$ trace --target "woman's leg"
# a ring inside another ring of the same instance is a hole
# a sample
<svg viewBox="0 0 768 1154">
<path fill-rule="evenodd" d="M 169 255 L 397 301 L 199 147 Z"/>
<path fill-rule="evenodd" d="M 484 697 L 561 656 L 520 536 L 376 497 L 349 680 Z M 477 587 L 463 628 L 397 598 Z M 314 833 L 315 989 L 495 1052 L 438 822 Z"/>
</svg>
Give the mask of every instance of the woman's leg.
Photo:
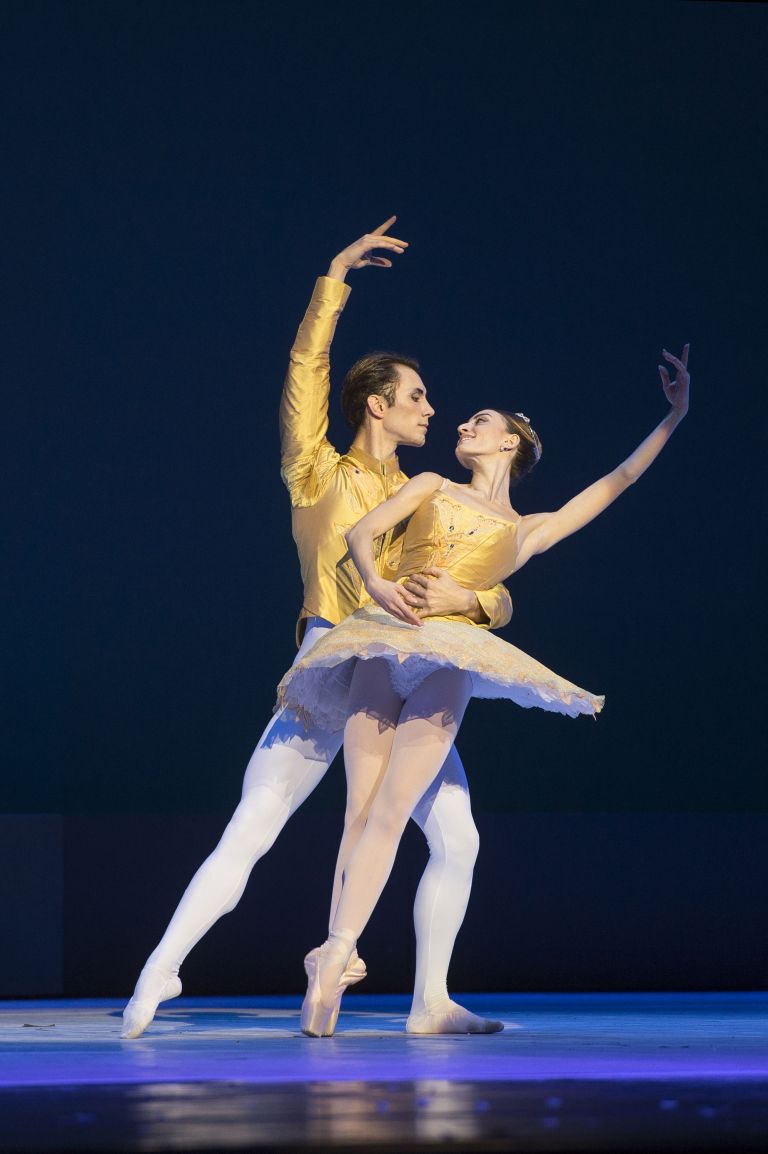
<svg viewBox="0 0 768 1154">
<path fill-rule="evenodd" d="M 346 866 L 364 830 L 370 808 L 386 769 L 403 701 L 393 690 L 385 661 L 377 658 L 357 662 L 351 683 L 348 707 L 349 715 L 344 731 L 344 753 L 347 787 L 344 827 L 335 870 L 329 925 L 332 925 L 343 885 Z"/>
<path fill-rule="evenodd" d="M 406 1029 L 410 1032 L 429 1033 L 456 1032 L 496 1032 L 503 1024 L 476 1016 L 449 998 L 447 987 L 448 969 L 455 941 L 465 915 L 480 840 L 472 817 L 467 779 L 455 745 L 451 748 L 439 774 L 418 803 L 412 815 L 427 839 L 429 859 L 417 891 L 414 909 L 416 940 L 416 979 L 413 1002 Z M 343 883 L 344 870 L 363 832 L 369 811 L 389 758 L 402 700 L 393 690 L 384 660 L 377 659 L 359 662 L 350 688 L 349 717 L 345 731 L 344 750 L 347 778 L 347 802 L 344 833 L 337 863 L 330 920 L 332 926 Z"/>
<path fill-rule="evenodd" d="M 347 867 L 344 886 L 335 916 L 325 958 L 307 1000 L 330 1006 L 335 998 L 340 977 L 355 941 L 367 923 L 390 874 L 402 832 L 417 803 L 439 772 L 451 747 L 471 694 L 471 680 L 468 674 L 453 670 L 438 670 L 427 678 L 404 704 L 393 741 L 387 769 L 369 813 L 367 823 Z"/>
</svg>

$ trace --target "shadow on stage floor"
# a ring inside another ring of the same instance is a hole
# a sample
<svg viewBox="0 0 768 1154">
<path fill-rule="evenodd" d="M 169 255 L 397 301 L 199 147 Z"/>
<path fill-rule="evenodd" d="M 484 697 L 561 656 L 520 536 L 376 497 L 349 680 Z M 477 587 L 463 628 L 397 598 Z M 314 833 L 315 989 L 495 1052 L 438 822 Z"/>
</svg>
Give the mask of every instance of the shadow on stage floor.
<svg viewBox="0 0 768 1154">
<path fill-rule="evenodd" d="M 338 1032 L 332 1039 L 308 1039 L 299 1034 L 297 998 L 182 999 L 165 1005 L 146 1034 L 136 1041 L 119 1040 L 120 1005 L 113 1001 L 5 1002 L 0 1009 L 0 1148 L 4 1151 L 95 1151 L 334 1150 L 571 1151 L 764 1150 L 768 1145 L 768 994 L 607 995 L 476 995 L 462 999 L 473 1009 L 504 1020 L 504 1032 L 496 1035 L 423 1037 L 404 1034 L 405 997 L 347 996 Z"/>
</svg>

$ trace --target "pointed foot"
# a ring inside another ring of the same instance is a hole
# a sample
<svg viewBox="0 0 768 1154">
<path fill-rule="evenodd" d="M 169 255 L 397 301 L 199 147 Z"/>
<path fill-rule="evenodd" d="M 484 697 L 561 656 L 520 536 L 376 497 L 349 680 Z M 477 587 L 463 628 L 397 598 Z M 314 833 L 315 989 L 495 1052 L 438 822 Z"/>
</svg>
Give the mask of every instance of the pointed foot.
<svg viewBox="0 0 768 1154">
<path fill-rule="evenodd" d="M 134 1039 L 142 1035 L 152 1021 L 160 1003 L 179 996 L 182 991 L 182 984 L 177 974 L 151 966 L 145 966 L 139 979 L 134 994 L 123 1011 L 123 1023 L 120 1037 L 124 1039 Z"/>
<path fill-rule="evenodd" d="M 359 958 L 354 948 L 354 939 L 345 940 L 345 934 L 333 934 L 323 945 L 310 951 L 303 961 L 308 980 L 307 992 L 302 1006 L 300 1023 L 302 1032 L 309 1037 L 327 1037 L 333 1035 L 338 1019 L 342 995 L 347 987 L 363 979 L 366 975 L 365 963 Z"/>
</svg>

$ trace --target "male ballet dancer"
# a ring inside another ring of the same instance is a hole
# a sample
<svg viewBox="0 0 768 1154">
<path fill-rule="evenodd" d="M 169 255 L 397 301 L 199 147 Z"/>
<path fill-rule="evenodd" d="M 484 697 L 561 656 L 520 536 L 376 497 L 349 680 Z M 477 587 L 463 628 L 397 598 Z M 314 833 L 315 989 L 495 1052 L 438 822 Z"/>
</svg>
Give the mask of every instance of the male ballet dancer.
<svg viewBox="0 0 768 1154">
<path fill-rule="evenodd" d="M 326 439 L 330 373 L 329 351 L 336 325 L 350 292 L 345 280 L 348 271 L 369 266 L 391 267 L 392 261 L 375 250 L 402 254 L 407 244 L 385 234 L 395 216 L 335 256 L 325 277 L 320 277 L 292 348 L 280 406 L 282 476 L 290 493 L 293 528 L 304 585 L 304 599 L 297 630 L 300 657 L 320 635 L 358 608 L 368 598 L 345 546 L 344 531 L 406 482 L 394 452 L 398 445 L 423 446 L 432 410 L 415 361 L 390 354 L 374 354 L 353 364 L 343 383 L 342 406 L 356 433 L 349 452 L 341 456 Z M 160 1002 L 180 995 L 179 965 L 208 929 L 238 903 L 255 862 L 269 850 L 286 821 L 319 783 L 341 745 L 342 736 L 309 727 L 285 709 L 273 715 L 246 769 L 242 798 L 219 843 L 191 880 L 162 938 L 145 965 L 123 1016 L 123 1038 L 137 1038 L 151 1022 Z M 416 1033 L 493 1032 L 502 1024 L 477 1017 L 448 998 L 446 972 L 467 905 L 478 844 L 463 767 L 454 748 L 435 782 L 412 814 L 428 840 L 430 857 L 417 892 L 414 909 L 417 955 L 414 999 L 405 1030 Z M 402 618 L 419 625 L 421 616 L 455 614 L 498 629 L 511 618 L 511 601 L 504 585 L 473 594 L 440 570 L 428 570 L 429 579 L 412 581 Z M 383 574 L 396 568 L 403 527 L 397 527 L 380 542 L 378 558 Z M 356 838 L 365 820 L 364 799 L 353 795 L 347 798 L 344 835 Z M 364 962 L 354 953 L 344 976 L 348 986 L 366 975 Z M 336 871 L 331 919 L 340 893 L 345 857 L 343 842 Z"/>
</svg>

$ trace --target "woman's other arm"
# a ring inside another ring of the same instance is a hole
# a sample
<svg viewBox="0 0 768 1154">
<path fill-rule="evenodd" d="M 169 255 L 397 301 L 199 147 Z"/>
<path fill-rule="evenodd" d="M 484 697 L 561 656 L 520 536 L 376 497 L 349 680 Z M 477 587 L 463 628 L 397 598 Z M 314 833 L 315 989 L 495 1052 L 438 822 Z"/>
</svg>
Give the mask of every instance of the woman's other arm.
<svg viewBox="0 0 768 1154">
<path fill-rule="evenodd" d="M 664 350 L 664 358 L 677 369 L 674 381 L 670 380 L 667 369 L 660 365 L 659 370 L 665 395 L 672 406 L 667 415 L 622 464 L 577 495 L 555 512 L 523 519 L 529 525 L 520 547 L 517 564 L 518 569 L 533 556 L 549 549 L 560 541 L 582 528 L 601 513 L 648 469 L 667 443 L 674 430 L 687 413 L 689 402 L 690 378 L 687 368 L 689 345 L 686 344 L 679 359 Z"/>
</svg>

